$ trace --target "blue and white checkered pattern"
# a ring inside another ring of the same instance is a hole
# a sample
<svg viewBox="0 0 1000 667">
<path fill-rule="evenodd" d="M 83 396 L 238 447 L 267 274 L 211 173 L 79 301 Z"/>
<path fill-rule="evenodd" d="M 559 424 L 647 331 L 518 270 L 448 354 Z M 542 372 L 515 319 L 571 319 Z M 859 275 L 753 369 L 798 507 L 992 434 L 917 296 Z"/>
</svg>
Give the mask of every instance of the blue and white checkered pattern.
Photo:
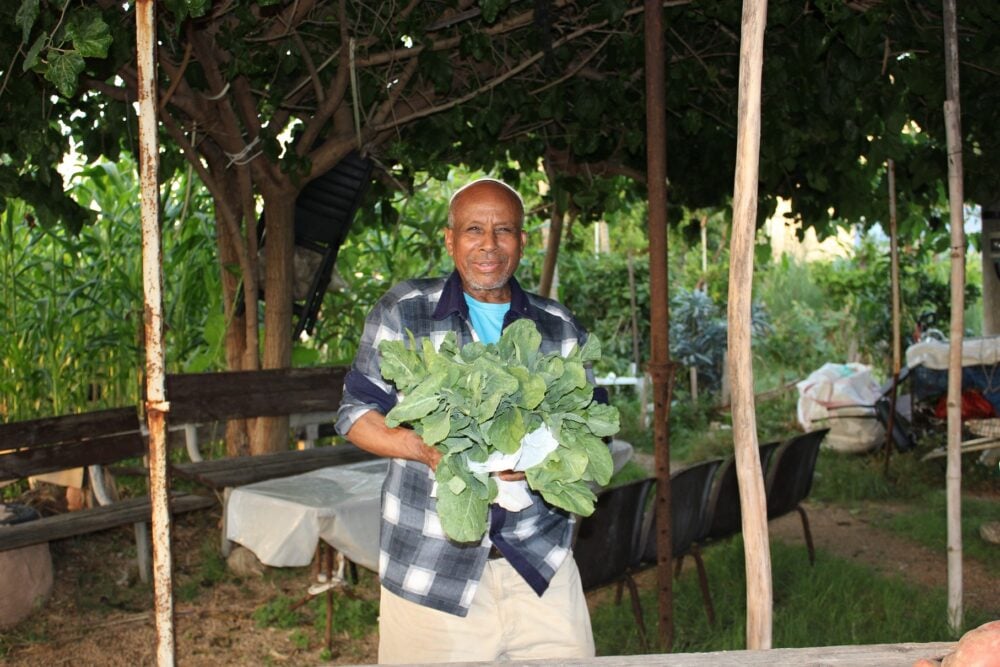
<svg viewBox="0 0 1000 667">
<path fill-rule="evenodd" d="M 379 573 L 382 585 L 395 594 L 422 605 L 465 617 L 486 563 L 491 541 L 488 533 L 480 543 L 461 544 L 448 539 L 442 531 L 433 496 L 434 474 L 425 464 L 393 458 L 383 486 Z M 458 272 L 447 278 L 410 280 L 393 287 L 375 306 L 368 318 L 354 363 L 347 377 L 337 424 L 338 433 L 346 434 L 357 419 L 372 409 L 384 414 L 397 402 L 396 389 L 381 378 L 378 344 L 383 340 L 405 340 L 407 328 L 417 339 L 430 338 L 437 346 L 448 331 L 455 331 L 460 346 L 476 339 L 471 326 Z M 570 552 L 574 517 L 563 511 L 546 505 L 539 494 L 532 493 L 534 504 L 519 512 L 507 513 L 503 523 L 491 527 L 509 560 L 540 593 Z M 512 300 L 504 325 L 524 317 L 533 320 L 542 336 L 542 353 L 557 351 L 565 355 L 588 335 L 566 308 L 554 301 L 526 292 L 511 278 Z"/>
</svg>

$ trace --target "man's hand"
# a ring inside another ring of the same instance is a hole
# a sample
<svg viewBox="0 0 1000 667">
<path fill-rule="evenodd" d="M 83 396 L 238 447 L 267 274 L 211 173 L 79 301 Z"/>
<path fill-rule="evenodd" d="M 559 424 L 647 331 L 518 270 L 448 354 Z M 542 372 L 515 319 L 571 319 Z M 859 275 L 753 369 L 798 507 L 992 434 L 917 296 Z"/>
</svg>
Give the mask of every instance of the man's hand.
<svg viewBox="0 0 1000 667">
<path fill-rule="evenodd" d="M 409 428 L 399 427 L 386 427 L 384 415 L 372 410 L 362 415 L 354 424 L 347 434 L 347 439 L 359 447 L 379 456 L 412 460 L 422 463 L 435 470 L 442 457 L 441 453 L 435 448 L 426 444 L 416 432 Z"/>
<path fill-rule="evenodd" d="M 505 481 L 521 481 L 527 479 L 524 471 L 505 470 L 497 473 L 498 478 Z"/>
</svg>

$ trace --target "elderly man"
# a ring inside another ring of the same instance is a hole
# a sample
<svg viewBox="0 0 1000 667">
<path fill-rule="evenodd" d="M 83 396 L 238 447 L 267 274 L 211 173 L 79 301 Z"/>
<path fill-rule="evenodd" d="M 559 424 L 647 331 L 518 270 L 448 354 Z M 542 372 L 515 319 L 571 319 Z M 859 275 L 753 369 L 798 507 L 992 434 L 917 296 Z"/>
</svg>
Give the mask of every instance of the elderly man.
<svg viewBox="0 0 1000 667">
<path fill-rule="evenodd" d="M 354 363 L 347 377 L 337 430 L 358 446 L 392 461 L 383 487 L 379 571 L 381 586 L 379 662 L 386 663 L 481 661 L 589 657 L 595 655 L 590 622 L 579 574 L 571 553 L 572 518 L 532 493 L 532 505 L 516 513 L 491 505 L 488 533 L 481 542 L 460 543 L 447 539 L 441 528 L 433 497 L 434 471 L 441 455 L 410 429 L 386 427 L 384 416 L 397 402 L 396 388 L 382 380 L 377 349 L 381 340 L 404 340 L 407 331 L 438 344 L 447 332 L 455 331 L 459 346 L 473 341 L 496 342 L 503 328 L 521 317 L 533 320 L 542 336 L 542 352 L 568 351 L 588 335 L 565 308 L 556 302 L 524 291 L 513 276 L 526 244 L 523 200 L 511 186 L 493 179 L 477 179 L 452 195 L 444 241 L 456 269 L 448 278 L 408 280 L 390 289 L 369 314 Z M 502 479 L 523 479 L 523 473 L 500 472 Z"/>
</svg>

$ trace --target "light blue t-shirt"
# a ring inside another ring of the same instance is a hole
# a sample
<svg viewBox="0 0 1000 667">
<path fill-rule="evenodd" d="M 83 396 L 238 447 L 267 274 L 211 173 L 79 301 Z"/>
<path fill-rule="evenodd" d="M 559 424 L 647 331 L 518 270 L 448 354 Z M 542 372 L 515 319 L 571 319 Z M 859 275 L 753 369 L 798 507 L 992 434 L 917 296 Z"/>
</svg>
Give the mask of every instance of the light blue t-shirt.
<svg viewBox="0 0 1000 667">
<path fill-rule="evenodd" d="M 465 292 L 464 297 L 469 309 L 470 317 L 473 328 L 480 341 L 484 343 L 495 343 L 499 341 L 503 325 L 504 316 L 510 308 L 510 303 L 486 303 L 478 301 Z"/>
</svg>

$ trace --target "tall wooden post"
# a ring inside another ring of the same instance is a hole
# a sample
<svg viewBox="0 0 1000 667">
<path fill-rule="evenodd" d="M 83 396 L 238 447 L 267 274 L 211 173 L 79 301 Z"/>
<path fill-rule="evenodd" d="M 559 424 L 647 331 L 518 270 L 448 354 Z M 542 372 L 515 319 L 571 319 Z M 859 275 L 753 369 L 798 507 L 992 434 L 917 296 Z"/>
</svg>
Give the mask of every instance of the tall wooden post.
<svg viewBox="0 0 1000 667">
<path fill-rule="evenodd" d="M 748 649 L 766 649 L 771 647 L 772 615 L 772 586 L 766 503 L 757 439 L 751 349 L 751 304 L 758 179 L 761 111 L 761 87 L 764 33 L 767 9 L 767 0 L 744 0 L 740 54 L 737 144 L 728 300 L 728 343 L 731 380 L 734 447 L 742 510 L 742 529 L 745 545 L 745 563 L 747 587 L 747 619 L 746 632 Z"/>
<path fill-rule="evenodd" d="M 155 59 L 155 0 L 136 0 L 137 69 L 139 114 L 142 254 L 146 364 L 146 414 L 149 430 L 149 466 L 152 513 L 154 608 L 157 643 L 157 665 L 167 667 L 175 664 L 174 647 L 175 643 L 171 553 L 166 415 L 169 409 L 165 394 L 164 368 L 162 288 L 162 262 L 158 202 L 158 161 Z"/>
<path fill-rule="evenodd" d="M 888 476 L 894 441 L 893 434 L 895 427 L 895 421 L 898 381 L 901 369 L 901 323 L 897 215 L 894 161 L 890 158 L 887 163 L 887 172 L 889 204 L 890 268 L 890 276 L 892 340 L 892 375 L 888 418 L 886 428 L 884 466 L 884 475 Z"/>
<path fill-rule="evenodd" d="M 956 633 L 961 629 L 963 617 L 961 507 L 961 400 L 962 350 L 964 339 L 964 315 L 965 257 L 963 170 L 961 136 L 957 31 L 955 0 L 944 0 L 943 7 L 946 74 L 946 97 L 944 111 L 948 158 L 948 174 L 951 235 L 951 305 L 947 408 L 947 455 L 946 478 L 947 520 L 948 614 L 950 628 Z"/>
<path fill-rule="evenodd" d="M 648 227 L 650 263 L 651 325 L 651 357 L 649 368 L 653 386 L 654 418 L 654 456 L 657 481 L 656 510 L 657 521 L 656 532 L 658 561 L 659 639 L 662 647 L 669 652 L 673 644 L 672 583 L 671 553 L 672 549 L 669 448 L 669 418 L 672 377 L 672 366 L 669 359 L 669 304 L 667 274 L 666 161 L 665 70 L 661 1 L 645 0 L 645 58 L 648 211 Z"/>
</svg>

